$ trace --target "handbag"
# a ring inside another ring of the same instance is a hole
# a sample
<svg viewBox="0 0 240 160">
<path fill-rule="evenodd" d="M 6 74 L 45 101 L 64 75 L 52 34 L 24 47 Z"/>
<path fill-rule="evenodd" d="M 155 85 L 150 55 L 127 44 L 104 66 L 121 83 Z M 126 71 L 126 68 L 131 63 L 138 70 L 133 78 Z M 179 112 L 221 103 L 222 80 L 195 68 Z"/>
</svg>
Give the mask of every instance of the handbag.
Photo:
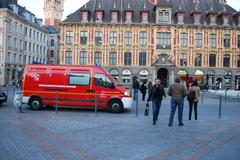
<svg viewBox="0 0 240 160">
<path fill-rule="evenodd" d="M 193 91 L 189 92 L 189 94 L 187 96 L 187 100 L 192 101 L 196 98 L 195 91 Z"/>
<path fill-rule="evenodd" d="M 144 111 L 144 116 L 148 116 L 149 114 L 149 103 L 146 103 L 145 112 Z"/>
</svg>

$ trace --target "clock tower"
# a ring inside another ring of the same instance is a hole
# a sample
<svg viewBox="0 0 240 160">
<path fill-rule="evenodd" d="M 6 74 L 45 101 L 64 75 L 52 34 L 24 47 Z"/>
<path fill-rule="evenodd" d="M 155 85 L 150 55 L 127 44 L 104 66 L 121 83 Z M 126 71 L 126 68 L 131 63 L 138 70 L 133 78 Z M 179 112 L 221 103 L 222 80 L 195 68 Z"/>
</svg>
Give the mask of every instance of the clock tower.
<svg viewBox="0 0 240 160">
<path fill-rule="evenodd" d="M 54 26 L 59 29 L 59 23 L 61 20 L 63 14 L 64 8 L 64 0 L 44 0 L 44 6 L 43 10 L 44 8 L 45 20 L 45 25 L 48 26 Z"/>
</svg>

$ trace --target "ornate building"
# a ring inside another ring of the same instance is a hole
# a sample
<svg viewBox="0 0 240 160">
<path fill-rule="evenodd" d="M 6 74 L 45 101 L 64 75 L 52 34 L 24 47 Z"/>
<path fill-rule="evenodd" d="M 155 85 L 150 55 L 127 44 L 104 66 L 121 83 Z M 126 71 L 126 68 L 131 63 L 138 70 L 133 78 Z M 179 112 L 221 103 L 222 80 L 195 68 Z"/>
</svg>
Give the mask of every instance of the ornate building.
<svg viewBox="0 0 240 160">
<path fill-rule="evenodd" d="M 155 79 L 156 77 L 160 78 L 167 88 L 172 82 L 180 70 L 184 70 L 188 77 L 194 77 L 196 71 L 201 70 L 204 74 L 202 85 L 207 83 L 211 86 L 215 86 L 217 82 L 221 82 L 223 87 L 234 88 L 236 79 L 240 79 L 240 12 L 238 12 L 228 5 L 225 0 L 111 0 L 90 0 L 83 6 L 74 13 L 68 16 L 60 25 L 61 29 L 60 38 L 60 64 L 100 65 L 104 67 L 111 75 L 118 78 L 118 83 L 128 86 L 130 85 L 134 76 L 138 76 L 141 81 Z"/>
</svg>

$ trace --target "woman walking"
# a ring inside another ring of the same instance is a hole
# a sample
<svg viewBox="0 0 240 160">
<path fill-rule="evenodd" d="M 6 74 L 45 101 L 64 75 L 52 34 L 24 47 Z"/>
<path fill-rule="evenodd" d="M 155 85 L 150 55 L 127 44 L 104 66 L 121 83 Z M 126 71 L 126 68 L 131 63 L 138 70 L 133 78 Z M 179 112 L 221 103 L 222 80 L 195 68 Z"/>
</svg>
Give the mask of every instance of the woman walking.
<svg viewBox="0 0 240 160">
<path fill-rule="evenodd" d="M 198 82 L 195 80 L 194 80 L 192 85 L 189 89 L 187 98 L 189 102 L 189 121 L 191 121 L 193 107 L 194 107 L 194 111 L 195 119 L 196 121 L 198 117 L 198 110 L 197 112 L 198 103 L 200 95 L 200 87 L 198 86 Z"/>
</svg>

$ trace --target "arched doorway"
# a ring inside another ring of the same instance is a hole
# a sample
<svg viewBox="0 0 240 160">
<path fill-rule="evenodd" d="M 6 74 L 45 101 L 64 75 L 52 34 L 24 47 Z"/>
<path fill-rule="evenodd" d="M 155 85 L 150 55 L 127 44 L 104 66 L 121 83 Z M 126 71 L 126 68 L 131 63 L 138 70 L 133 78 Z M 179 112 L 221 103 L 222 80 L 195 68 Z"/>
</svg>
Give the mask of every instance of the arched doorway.
<svg viewBox="0 0 240 160">
<path fill-rule="evenodd" d="M 169 75 L 168 77 L 169 74 L 167 69 L 165 68 L 160 68 L 157 73 L 157 78 L 160 79 L 164 87 L 167 88 L 168 86 L 168 79 Z"/>
</svg>

